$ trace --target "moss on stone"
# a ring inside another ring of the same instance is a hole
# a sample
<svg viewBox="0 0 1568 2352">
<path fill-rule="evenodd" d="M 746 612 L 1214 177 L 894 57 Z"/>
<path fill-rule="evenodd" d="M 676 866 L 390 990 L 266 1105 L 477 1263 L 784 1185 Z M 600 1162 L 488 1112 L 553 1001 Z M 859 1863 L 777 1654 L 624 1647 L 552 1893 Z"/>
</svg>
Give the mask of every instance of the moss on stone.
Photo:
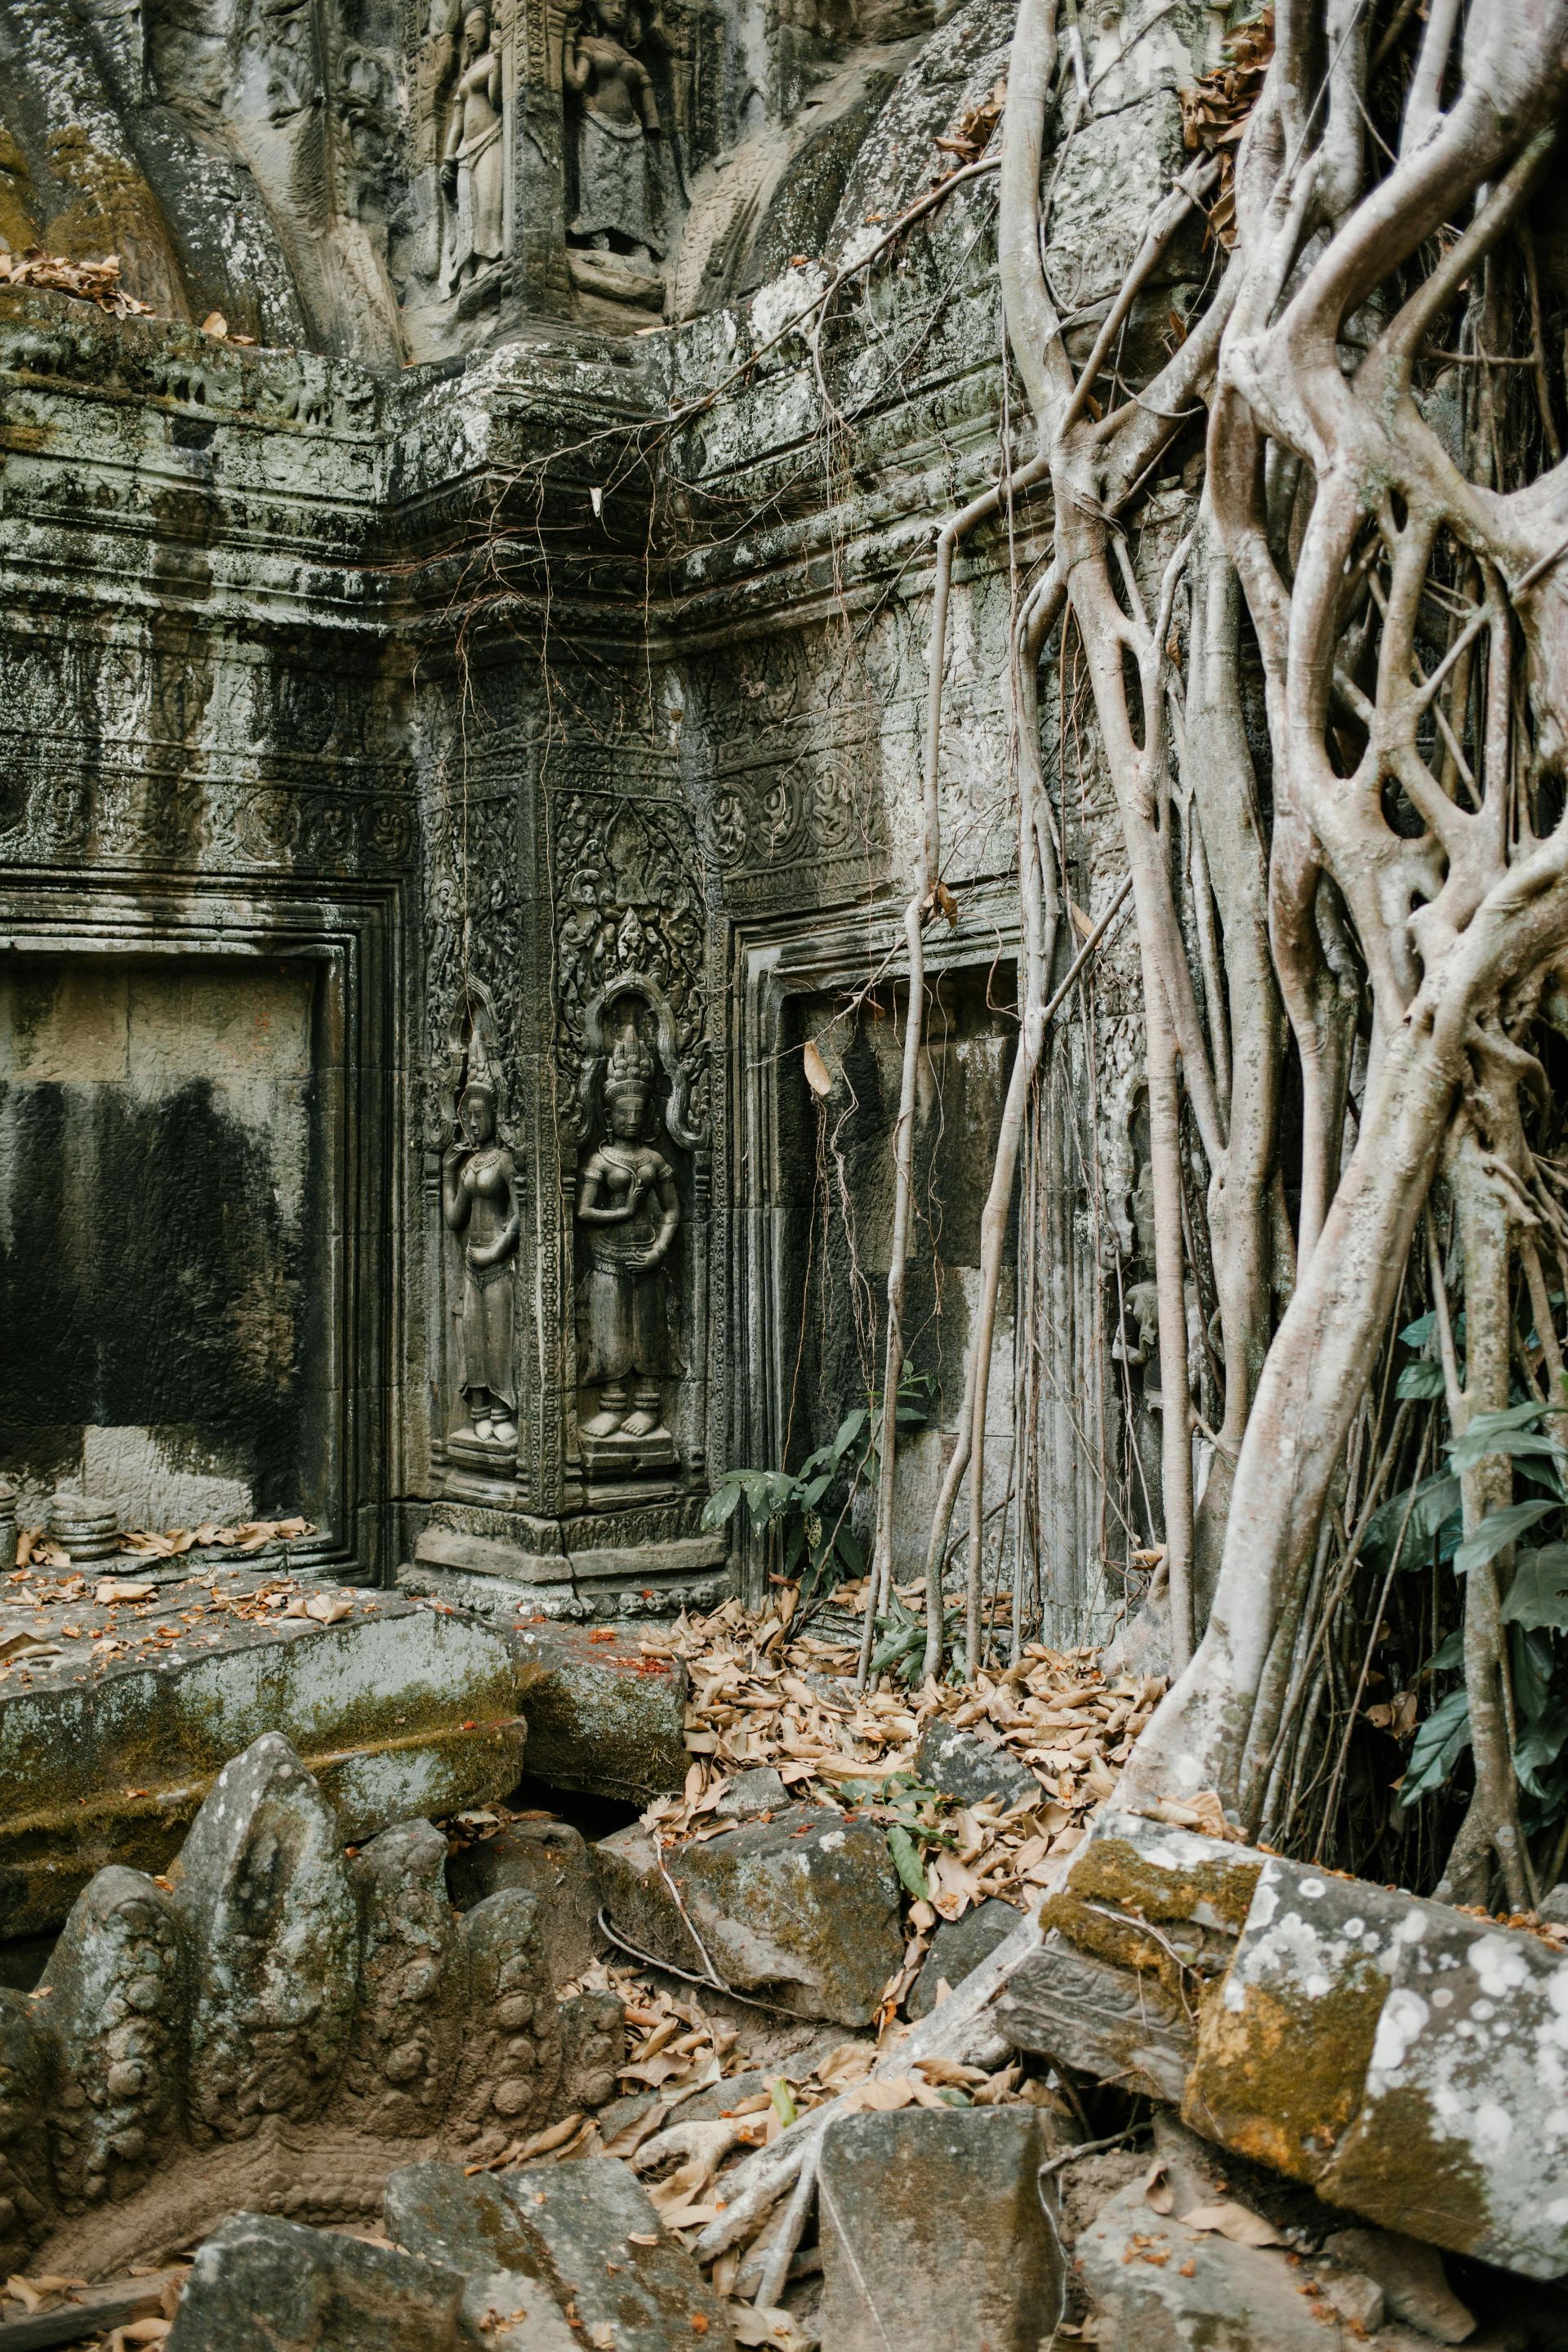
<svg viewBox="0 0 1568 2352">
<path fill-rule="evenodd" d="M 1356 1955 L 1326 1992 L 1312 1994 L 1280 1984 L 1239 1988 L 1225 1981 L 1209 1989 L 1201 2007 L 1198 2057 L 1183 2110 L 1191 2126 L 1240 2153 L 1304 2180 L 1317 2182 L 1358 2112 L 1388 1979 L 1370 1956 Z"/>
<path fill-rule="evenodd" d="M 1373 2110 L 1354 2127 L 1331 2166 L 1316 2180 L 1317 2192 L 1333 2203 L 1347 2205 L 1368 2219 L 1461 2252 L 1484 2247 L 1489 2236 L 1489 2211 L 1486 2178 L 1463 2144 L 1439 2129 L 1424 2087 L 1414 2084 L 1384 2089 Z"/>
<path fill-rule="evenodd" d="M 1245 1923 L 1263 1866 L 1260 1859 L 1238 1852 L 1237 1859 L 1217 1856 L 1173 1867 L 1152 1862 L 1129 1840 L 1112 1835 L 1091 1839 L 1073 1864 L 1068 1884 L 1079 1899 L 1108 1902 L 1157 1922 L 1190 1921 L 1202 1924 L 1204 1913 L 1238 1935 Z"/>
</svg>

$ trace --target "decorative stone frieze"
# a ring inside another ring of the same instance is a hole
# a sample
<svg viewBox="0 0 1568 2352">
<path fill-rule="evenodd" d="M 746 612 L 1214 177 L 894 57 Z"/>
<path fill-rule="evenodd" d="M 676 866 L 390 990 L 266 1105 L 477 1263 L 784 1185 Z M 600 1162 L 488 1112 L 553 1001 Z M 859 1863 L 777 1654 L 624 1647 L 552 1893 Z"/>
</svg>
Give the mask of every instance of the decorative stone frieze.
<svg viewBox="0 0 1568 2352">
<path fill-rule="evenodd" d="M 115 1866 L 99 1873 L 79 1899 L 36 1993 L 0 1992 L 0 2255 L 14 2271 L 35 2262 L 112 2268 L 174 2247 L 238 2208 L 315 2221 L 353 2220 L 379 2208 L 384 2181 L 401 2164 L 447 2153 L 481 2163 L 570 2109 L 610 2097 L 625 2042 L 618 2002 L 575 1993 L 559 2000 L 541 1896 L 509 1886 L 455 1915 L 443 1883 L 447 1840 L 423 1820 L 391 1827 L 348 1854 L 330 1805 L 285 1738 L 268 1732 L 223 1769 L 164 1878 Z"/>
</svg>

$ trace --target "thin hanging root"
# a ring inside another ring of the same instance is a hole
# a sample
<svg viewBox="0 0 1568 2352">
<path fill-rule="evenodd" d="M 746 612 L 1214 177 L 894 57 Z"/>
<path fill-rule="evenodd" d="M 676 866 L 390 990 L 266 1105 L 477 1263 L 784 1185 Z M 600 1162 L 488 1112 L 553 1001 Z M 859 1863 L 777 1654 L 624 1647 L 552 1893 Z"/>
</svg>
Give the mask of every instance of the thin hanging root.
<svg viewBox="0 0 1568 2352">
<path fill-rule="evenodd" d="M 941 877 L 940 748 L 948 612 L 953 559 L 958 544 L 980 522 L 1043 478 L 1048 468 L 1046 459 L 1035 458 L 968 504 L 943 525 L 937 536 L 929 654 L 927 719 L 921 799 L 921 831 L 915 891 L 905 909 L 904 928 L 909 964 L 909 988 L 899 1108 L 894 1129 L 895 1203 L 887 1290 L 888 1311 L 874 1547 L 855 1688 L 864 1689 L 874 1645 L 877 1612 L 886 1608 L 891 1584 L 898 1399 L 904 1362 L 903 1306 L 913 1204 L 914 1122 L 924 1011 L 923 925 L 936 906 Z"/>
<path fill-rule="evenodd" d="M 986 2012 L 1014 1971 L 1038 1949 L 1043 1937 L 1038 1912 L 1065 1877 L 1073 1857 L 1068 1854 L 1053 1864 L 1053 1874 L 1036 1903 L 990 1956 L 946 1997 L 939 2007 L 880 2054 L 870 2072 L 872 2079 L 908 2075 L 925 2059 L 946 2058 L 961 2063 L 996 2064 L 1005 2057 L 1009 2045 Z M 791 2189 L 806 2159 L 816 2162 L 824 2133 L 846 2113 L 856 2111 L 853 2089 L 801 2116 L 774 2145 L 756 2151 L 725 2175 L 723 2213 L 704 2229 L 693 2251 L 704 2266 L 752 2234 L 764 2216 Z"/>
<path fill-rule="evenodd" d="M 1496 1561 L 1473 1566 L 1465 1580 L 1464 1661 L 1475 1775 L 1474 1791 L 1437 1892 L 1448 1900 L 1488 1905 L 1494 1862 L 1510 1910 L 1533 1907 L 1535 1897 L 1528 1850 L 1520 1822 L 1512 1757 L 1515 1738 Z M 1506 1407 L 1510 1392 L 1511 1305 L 1511 1225 L 1508 1199 L 1466 1122 L 1449 1156 L 1449 1179 L 1457 1207 L 1464 1262 L 1466 1334 L 1466 1382 L 1455 1433 L 1459 1436 L 1476 1413 Z M 1510 1461 L 1501 1454 L 1488 1456 L 1462 1475 L 1466 1534 L 1470 1535 L 1485 1514 L 1509 1503 L 1512 1484 Z"/>
<path fill-rule="evenodd" d="M 988 1371 L 994 1338 L 995 1290 L 986 1279 L 985 1261 L 983 1255 L 983 1298 L 990 1302 L 990 1317 L 977 1321 L 966 1366 L 964 1407 L 961 1414 L 959 1444 L 944 1478 L 927 1562 L 927 1642 L 921 1680 L 940 1674 L 942 1664 L 942 1562 L 958 1486 L 977 1449 L 984 1466 L 985 1397 L 980 1367 Z M 1021 1037 L 1003 1129 L 1012 1108 L 1013 1084 L 1020 1087 L 1020 1129 L 1029 1085 L 1040 1061 L 1045 1039 L 1059 1010 L 1071 995 L 1123 908 L 1131 889 L 1131 877 L 1123 879 L 1080 948 L 1058 988 L 1040 1010 L 1031 1069 L 1026 1067 L 1026 1044 Z M 995 1199 L 1005 1184 L 1010 1197 L 1016 1154 L 1005 1161 L 1000 1147 L 993 1177 L 992 1200 Z M 999 1265 L 1009 1201 L 1005 1197 L 997 1222 L 996 1258 Z M 971 1492 L 971 1560 L 973 1564 L 973 1529 L 984 1509 Z M 967 1662 L 971 1675 L 977 1670 L 976 1650 L 972 1646 Z M 973 1645 L 978 1637 L 971 1627 L 966 1635 Z"/>
<path fill-rule="evenodd" d="M 1037 675 L 1041 651 L 1065 604 L 1065 589 L 1054 567 L 1034 591 L 1019 617 L 1010 676 L 1020 768 L 1018 847 L 1021 928 L 1020 1034 L 999 1129 L 993 1172 L 981 1224 L 981 1307 L 967 1348 L 958 1438 L 939 1494 L 925 1566 L 927 1637 L 921 1680 L 939 1676 L 942 1664 L 944 1554 L 957 1493 L 971 1465 L 966 1668 L 972 1675 L 978 1670 L 979 1567 L 983 1548 L 985 1414 L 996 1309 L 1006 1229 L 1031 1086 L 1039 1063 L 1046 1024 L 1042 999 L 1054 949 L 1060 898 L 1039 758 Z"/>
</svg>

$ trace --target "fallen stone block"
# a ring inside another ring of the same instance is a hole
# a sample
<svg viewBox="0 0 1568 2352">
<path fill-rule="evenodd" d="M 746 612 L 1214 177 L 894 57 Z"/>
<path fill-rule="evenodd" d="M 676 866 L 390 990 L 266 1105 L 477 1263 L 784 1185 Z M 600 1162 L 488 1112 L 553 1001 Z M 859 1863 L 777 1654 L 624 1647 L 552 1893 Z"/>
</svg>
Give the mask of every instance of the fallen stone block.
<svg viewBox="0 0 1568 2352">
<path fill-rule="evenodd" d="M 270 2216 L 240 2212 L 226 2222 L 199 2247 L 167 2343 L 170 2352 L 461 2352 L 468 2342 L 460 2327 L 464 2282 L 455 2272 L 412 2255 L 310 2229 Z"/>
<path fill-rule="evenodd" d="M 821 2340 L 837 2352 L 948 2352 L 984 2346 L 991 2352 L 1031 2352 L 1052 2336 L 1061 2314 L 1063 2281 L 1059 2243 L 1042 2208 L 1037 2177 L 1046 2151 L 1037 2114 L 1025 2108 L 917 2109 L 853 2116 L 830 2126 L 822 2143 L 818 2211 L 825 2281 Z"/>
<path fill-rule="evenodd" d="M 681 1791 L 690 1759 L 683 1738 L 688 1680 L 681 1662 L 642 1651 L 637 1629 L 533 1622 L 506 1629 L 529 1723 L 528 1769 L 531 1776 L 552 1787 L 614 1797 L 641 1806 L 656 1796 Z"/>
<path fill-rule="evenodd" d="M 1208 2117 L 1226 2144 L 1308 2180 L 1321 2197 L 1389 2227 L 1547 2279 L 1568 2270 L 1568 1965 L 1538 1938 L 1493 1927 L 1447 1907 L 1267 1857 L 1219 1997 L 1205 2008 L 1184 2112 L 1201 2129 Z"/>
<path fill-rule="evenodd" d="M 967 1807 L 992 1798 L 1006 1810 L 1020 1804 L 1038 1805 L 1047 1801 L 1047 1793 L 1034 1772 L 1003 1748 L 992 1746 L 971 1730 L 958 1727 L 939 1717 L 929 1726 L 917 1748 L 914 1762 L 915 1777 L 923 1783 Z"/>
<path fill-rule="evenodd" d="M 726 2309 L 689 2254 L 664 2228 L 647 2194 L 624 2162 L 604 2158 L 522 2166 L 497 2176 L 563 2308 L 581 2331 L 579 2340 L 616 2347 L 617 2352 L 690 2352 L 695 2343 L 732 2352 L 733 2341 Z"/>
<path fill-rule="evenodd" d="M 958 1920 L 945 1921 L 936 1929 L 929 1953 L 907 2000 L 907 2014 L 916 2021 L 929 2014 L 935 2006 L 942 1981 L 954 1988 L 989 1956 L 1018 1924 L 1019 1913 L 1014 1906 L 997 1898 L 990 1898 L 968 1909 Z"/>
<path fill-rule="evenodd" d="M 579 2342 L 556 2301 L 535 2239 L 526 2229 L 500 2183 L 489 2175 L 466 2176 L 461 2168 L 443 2162 L 426 2162 L 402 2168 L 388 2179 L 384 2206 L 384 2228 L 396 2247 L 459 2273 L 463 2280 L 463 2313 L 470 2327 L 500 2352 L 574 2352 Z"/>
<path fill-rule="evenodd" d="M 327 1793 L 343 1840 L 357 1841 L 414 1815 L 447 1813 L 504 1796 L 521 1772 L 524 1735 L 513 1662 L 500 1634 L 470 1619 L 391 1593 L 353 1591 L 215 1567 L 200 1578 L 118 1581 L 148 1597 L 128 1601 L 107 1579 L 69 1598 L 6 1609 L 7 1657 L 0 1664 L 0 1914 L 11 1937 L 58 1927 L 93 1873 L 114 1863 L 154 1874 L 163 1872 L 225 1762 L 267 1730 L 283 1730 Z"/>
<path fill-rule="evenodd" d="M 1542 2280 L 1568 2273 L 1568 1965 L 1545 1940 L 1449 1908 L 1142 1817 L 1105 1813 L 1040 1913 L 1045 1939 L 996 2002 L 997 2022 L 1016 2044 L 1179 2104 L 1185 2120 L 1206 2138 L 1286 2173 L 1366 2219 Z"/>
<path fill-rule="evenodd" d="M 595 1867 L 607 1922 L 641 1951 L 698 1975 L 712 1969 L 725 1987 L 762 1996 L 794 2014 L 861 2027 L 872 2020 L 884 1985 L 902 1962 L 899 1887 L 881 1830 L 822 1807 L 793 1806 L 766 1822 L 748 1823 L 715 1839 L 661 1851 L 655 1836 L 639 1822 L 595 1846 Z"/>
<path fill-rule="evenodd" d="M 544 1813 L 514 1819 L 495 1833 L 448 1855 L 446 1876 L 452 1901 L 462 1911 L 503 1888 L 520 1888 L 540 1898 L 552 1970 L 563 1983 L 583 1973 L 595 1958 L 595 1924 L 597 1901 L 592 1862 L 585 1839 L 573 1825 Z"/>
</svg>

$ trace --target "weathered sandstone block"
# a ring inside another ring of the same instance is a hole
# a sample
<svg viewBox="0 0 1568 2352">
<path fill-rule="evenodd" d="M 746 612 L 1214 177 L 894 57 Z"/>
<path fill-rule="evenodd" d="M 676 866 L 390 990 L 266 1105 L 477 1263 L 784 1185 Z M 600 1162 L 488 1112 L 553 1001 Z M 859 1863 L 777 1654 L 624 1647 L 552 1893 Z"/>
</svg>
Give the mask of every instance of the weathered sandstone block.
<svg viewBox="0 0 1568 2352">
<path fill-rule="evenodd" d="M 18 1639 L 0 1668 L 0 1921 L 10 1937 L 57 1927 L 95 1870 L 115 1863 L 155 1874 L 164 1870 L 224 1764 L 268 1730 L 283 1730 L 328 1799 L 341 1839 L 353 1841 L 419 1814 L 440 1815 L 505 1795 L 520 1772 L 524 1734 L 512 1664 L 500 1635 L 475 1621 L 390 1593 L 351 1591 L 262 1575 L 213 1575 L 154 1583 L 147 1600 L 96 1599 L 92 1585 L 73 1600 L 5 1608 L 0 1633 Z"/>
<path fill-rule="evenodd" d="M 1037 2189 L 1037 2169 L 1047 2153 L 1037 2112 L 1027 2108 L 913 2109 L 847 2117 L 830 2127 L 823 2142 L 819 2191 L 824 2274 L 823 2341 L 837 2352 L 883 2352 L 889 2342 L 904 2352 L 950 2352 L 956 2346 L 990 2346 L 994 2352 L 1031 2352 L 1054 2331 L 1060 2314 L 1061 2252 Z"/>
<path fill-rule="evenodd" d="M 706 1974 L 704 1956 L 725 1986 L 764 1996 L 795 2013 L 860 2027 L 871 2021 L 882 1989 L 903 1958 L 898 1885 L 880 1828 L 847 1820 L 829 1808 L 793 1806 L 770 1822 L 745 1824 L 720 1838 L 660 1852 L 655 1838 L 639 1823 L 600 1843 L 594 1851 L 608 1923 L 639 1948 L 690 1972 Z"/>
</svg>

